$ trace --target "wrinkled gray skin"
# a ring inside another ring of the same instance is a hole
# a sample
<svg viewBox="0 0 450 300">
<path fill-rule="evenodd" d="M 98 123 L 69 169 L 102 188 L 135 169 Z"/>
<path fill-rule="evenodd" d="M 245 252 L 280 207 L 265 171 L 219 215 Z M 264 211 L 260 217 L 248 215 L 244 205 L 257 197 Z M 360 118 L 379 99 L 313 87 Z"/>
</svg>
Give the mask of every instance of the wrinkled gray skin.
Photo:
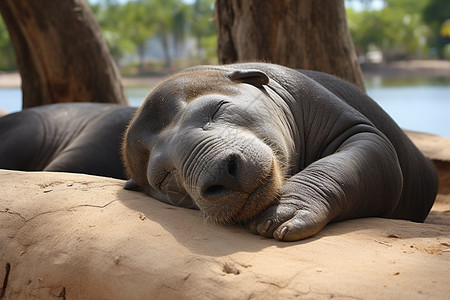
<svg viewBox="0 0 450 300">
<path fill-rule="evenodd" d="M 89 174 L 119 178 L 125 179 L 125 170 L 121 162 L 120 149 L 123 133 L 136 109 L 112 104 L 75 103 L 57 104 L 27 109 L 17 113 L 13 113 L 0 118 L 0 168 L 5 169 L 24 170 L 38 170 L 85 173 Z"/>
<path fill-rule="evenodd" d="M 126 133 L 124 143 L 124 158 L 130 178 L 125 188 L 140 190 L 162 201 L 175 205 L 200 209 L 209 218 L 220 223 L 247 223 L 251 232 L 280 240 L 291 241 L 309 237 L 317 233 L 329 222 L 353 218 L 375 216 L 424 221 L 434 201 L 437 190 L 437 176 L 435 170 L 388 115 L 371 99 L 352 85 L 332 76 L 318 72 L 294 70 L 280 66 L 260 63 L 250 63 L 220 66 L 202 66 L 191 68 L 174 75 L 158 86 L 148 97 L 138 111 Z"/>
</svg>

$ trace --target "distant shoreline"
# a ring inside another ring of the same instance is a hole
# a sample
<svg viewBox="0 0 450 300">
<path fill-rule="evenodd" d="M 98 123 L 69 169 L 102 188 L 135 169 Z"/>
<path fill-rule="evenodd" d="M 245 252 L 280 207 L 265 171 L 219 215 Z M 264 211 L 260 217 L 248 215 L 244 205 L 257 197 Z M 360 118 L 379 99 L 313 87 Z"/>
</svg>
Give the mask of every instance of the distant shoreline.
<svg viewBox="0 0 450 300">
<path fill-rule="evenodd" d="M 365 77 L 370 77 L 375 75 L 379 75 L 387 77 L 409 77 L 432 76 L 446 76 L 450 77 L 450 61 L 446 60 L 412 60 L 408 61 L 402 61 L 377 64 L 362 64 L 361 68 Z M 122 77 L 122 84 L 127 87 L 144 87 L 157 85 L 165 76 L 163 75 L 154 75 L 150 76 L 144 76 Z M 19 72 L 0 72 L 0 88 L 20 88 L 21 84 L 21 78 Z"/>
<path fill-rule="evenodd" d="M 122 77 L 122 84 L 126 87 L 142 87 L 155 86 L 166 76 L 162 75 L 157 76 L 151 75 L 153 76 L 146 76 L 126 77 Z M 21 88 L 21 78 L 19 72 L 0 72 L 0 88 Z"/>
<path fill-rule="evenodd" d="M 361 68 L 365 77 L 369 77 L 375 75 L 380 75 L 386 77 L 411 77 L 446 76 L 450 77 L 450 61 L 446 60 L 412 60 L 408 61 L 400 61 L 387 63 L 375 64 L 361 64 Z"/>
</svg>

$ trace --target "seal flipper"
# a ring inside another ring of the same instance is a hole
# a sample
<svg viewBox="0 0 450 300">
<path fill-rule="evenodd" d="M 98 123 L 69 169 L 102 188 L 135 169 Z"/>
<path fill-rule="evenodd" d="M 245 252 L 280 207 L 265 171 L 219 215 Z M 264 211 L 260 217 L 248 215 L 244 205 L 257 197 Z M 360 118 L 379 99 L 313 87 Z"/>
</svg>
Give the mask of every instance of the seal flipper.
<svg viewBox="0 0 450 300">
<path fill-rule="evenodd" d="M 229 78 L 233 81 L 234 81 L 251 84 L 257 87 L 262 87 L 263 85 L 267 85 L 269 82 L 269 77 L 262 71 L 254 69 L 250 69 L 246 70 L 245 69 L 243 70 L 239 70 L 233 71 L 227 74 Z"/>
<path fill-rule="evenodd" d="M 377 216 L 388 217 L 396 207 L 400 199 L 403 186 L 403 177 L 396 151 L 390 142 L 378 130 L 363 126 L 363 131 L 355 133 L 344 141 L 334 153 L 317 160 L 298 173 L 287 179 L 280 191 L 280 198 L 277 203 L 264 211 L 249 223 L 249 228 L 252 233 L 285 241 L 295 241 L 309 237 L 317 233 L 329 222 L 356 218 Z"/>
</svg>

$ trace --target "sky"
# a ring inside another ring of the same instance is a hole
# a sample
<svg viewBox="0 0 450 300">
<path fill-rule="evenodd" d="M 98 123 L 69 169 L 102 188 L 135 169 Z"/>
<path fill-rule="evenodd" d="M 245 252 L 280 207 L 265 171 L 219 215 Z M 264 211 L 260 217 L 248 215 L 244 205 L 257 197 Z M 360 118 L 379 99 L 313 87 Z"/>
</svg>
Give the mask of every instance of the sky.
<svg viewBox="0 0 450 300">
<path fill-rule="evenodd" d="M 356 0 L 345 0 L 345 3 L 346 7 L 351 7 L 356 11 L 360 11 L 364 9 L 364 6 L 360 1 Z M 384 0 L 371 0 L 369 7 L 370 9 L 377 10 L 383 8 L 384 4 Z M 184 2 L 188 4 L 192 4 L 195 0 L 181 0 Z M 89 0 L 87 1 L 93 4 L 97 3 L 102 0 Z M 129 1 L 131 0 L 118 0 L 119 2 L 124 3 Z"/>
<path fill-rule="evenodd" d="M 352 8 L 356 11 L 360 11 L 364 9 L 365 8 L 361 1 L 349 0 L 351 1 L 345 0 L 345 6 L 348 8 Z M 384 1 L 382 0 L 371 0 L 368 8 L 372 10 L 378 10 L 383 8 L 384 6 Z"/>
</svg>

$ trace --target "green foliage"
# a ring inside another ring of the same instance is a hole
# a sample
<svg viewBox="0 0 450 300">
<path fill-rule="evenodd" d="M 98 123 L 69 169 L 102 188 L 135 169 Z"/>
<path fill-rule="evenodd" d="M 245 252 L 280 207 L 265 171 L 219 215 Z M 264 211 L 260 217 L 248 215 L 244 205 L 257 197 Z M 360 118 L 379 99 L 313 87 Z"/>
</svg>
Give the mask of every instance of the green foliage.
<svg viewBox="0 0 450 300">
<path fill-rule="evenodd" d="M 213 20 L 213 10 L 214 0 L 196 0 L 190 5 L 181 0 L 95 0 L 90 6 L 95 15 L 102 30 L 103 36 L 115 60 L 120 61 L 125 55 L 138 53 L 140 60 L 139 66 L 140 72 L 144 71 L 144 57 L 147 41 L 153 37 L 157 37 L 161 40 L 165 54 L 165 67 L 171 66 L 172 62 L 169 51 L 169 40 L 173 41 L 175 48 L 179 50 L 187 37 L 193 37 L 197 42 L 196 60 L 207 60 L 216 56 L 216 32 Z M 0 70 L 13 70 L 17 69 L 13 48 L 10 42 L 8 33 L 2 19 L 0 17 Z"/>
<path fill-rule="evenodd" d="M 12 44 L 10 42 L 9 35 L 6 26 L 1 18 L 0 19 L 0 71 L 7 71 L 16 70 L 17 66 L 15 58 L 14 51 Z"/>
<path fill-rule="evenodd" d="M 450 58 L 449 48 L 450 50 L 450 38 L 441 35 L 441 30 L 443 25 L 446 20 L 450 19 L 450 1 L 446 0 L 429 0 L 427 4 L 424 8 L 422 14 L 424 22 L 431 28 L 431 32 L 430 37 L 431 45 L 435 48 L 437 53 L 440 58 Z"/>
<path fill-rule="evenodd" d="M 349 27 L 356 48 L 361 52 L 366 52 L 373 47 L 380 49 L 383 53 L 385 58 L 389 60 L 395 59 L 416 58 L 421 58 L 428 57 L 430 44 L 433 34 L 431 21 L 437 21 L 437 15 L 431 15 L 429 23 L 423 16 L 431 2 L 440 2 L 450 4 L 449 0 L 385 0 L 385 6 L 379 10 L 364 10 L 357 12 L 350 8 L 347 9 L 347 15 Z M 441 6 L 441 11 L 444 7 L 445 6 Z M 447 8 L 447 16 L 449 11 Z"/>
<path fill-rule="evenodd" d="M 211 56 L 211 50 L 216 56 L 216 30 L 213 20 L 212 22 L 213 14 L 213 10 L 214 0 L 195 0 L 193 7 L 193 14 L 191 23 L 191 27 L 192 33 L 195 37 L 197 41 L 197 57 L 200 57 L 203 49 L 206 51 L 206 56 L 209 57 Z M 212 39 L 214 42 L 210 43 Z"/>
<path fill-rule="evenodd" d="M 157 37 L 161 40 L 165 56 L 165 67 L 170 67 L 172 63 L 169 51 L 169 39 L 173 41 L 175 49 L 179 49 L 187 37 L 194 37 L 197 42 L 197 56 L 206 55 L 216 51 L 216 44 L 211 45 L 211 40 L 216 38 L 215 28 L 212 18 L 214 0 L 197 0 L 192 4 L 187 4 L 181 0 L 131 0 L 126 2 L 110 0 L 103 0 L 91 6 L 97 18 L 105 38 L 115 59 L 119 60 L 126 54 L 138 53 L 140 57 L 139 69 L 143 73 L 146 42 L 153 37 Z"/>
</svg>

